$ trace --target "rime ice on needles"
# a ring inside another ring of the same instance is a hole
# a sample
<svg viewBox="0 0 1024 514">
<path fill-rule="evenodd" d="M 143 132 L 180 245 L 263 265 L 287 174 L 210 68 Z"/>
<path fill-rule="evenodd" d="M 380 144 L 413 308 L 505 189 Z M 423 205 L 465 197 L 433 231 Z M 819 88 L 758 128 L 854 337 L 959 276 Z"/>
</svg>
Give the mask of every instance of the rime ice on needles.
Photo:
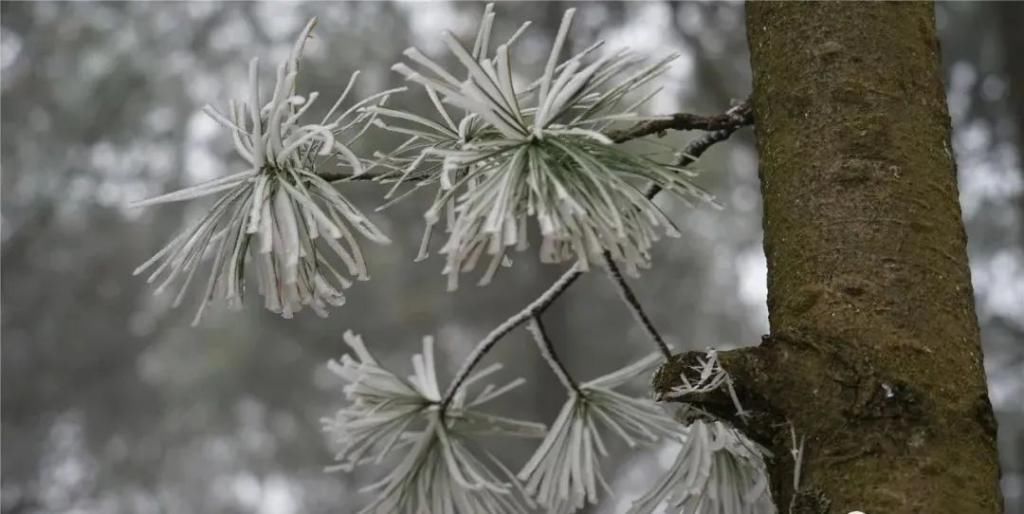
<svg viewBox="0 0 1024 514">
<path fill-rule="evenodd" d="M 136 270 L 136 274 L 151 269 L 150 282 L 161 278 L 158 293 L 176 281 L 182 282 L 174 305 L 178 305 L 206 253 L 213 253 L 213 265 L 195 323 L 212 297 L 221 295 L 231 308 L 241 307 L 245 285 L 244 269 L 249 262 L 256 268 L 259 289 L 267 308 L 288 318 L 306 304 L 325 317 L 327 305 L 342 305 L 345 300 L 342 290 L 350 285 L 350 278 L 367 279 L 366 265 L 354 233 L 381 244 L 389 240 L 347 200 L 314 171 L 319 160 L 333 154 L 356 175 L 363 171 L 362 164 L 349 148 L 376 117 L 364 108 L 372 101 L 383 103 L 390 91 L 375 95 L 339 112 L 359 73 L 353 75 L 346 89 L 320 123 L 304 124 L 299 121 L 318 97 L 316 91 L 303 98 L 294 92 L 302 50 L 316 20 L 308 22 L 294 45 L 288 60 L 277 67 L 275 85 L 268 99 L 260 90 L 258 59 L 252 59 L 249 69 L 249 98 L 230 102 L 228 114 L 206 105 L 204 112 L 231 132 L 236 152 L 248 163 L 245 171 L 136 203 L 138 207 L 219 194 L 210 211 Z M 333 253 L 345 267 L 340 270 L 325 257 Z M 344 142 L 340 137 L 350 131 L 356 133 Z"/>
<path fill-rule="evenodd" d="M 429 412 L 430 423 L 423 431 L 408 434 L 407 441 L 411 447 L 397 465 L 381 480 L 364 488 L 363 491 L 375 492 L 378 496 L 359 513 L 398 514 L 419 514 L 423 513 L 452 514 L 471 513 L 524 514 L 532 510 L 533 504 L 518 487 L 509 471 L 489 453 L 485 453 L 483 459 L 476 456 L 467 446 L 464 436 L 445 427 L 437 410 Z"/>
<path fill-rule="evenodd" d="M 721 422 L 696 421 L 689 426 L 687 435 L 682 440 L 682 448 L 670 469 L 655 486 L 632 505 L 629 514 L 651 514 L 662 502 L 667 502 L 667 512 L 686 514 L 773 514 L 777 512 L 770 494 L 767 471 L 764 460 L 769 455 L 768 451 L 750 440 L 739 431 Z"/>
<path fill-rule="evenodd" d="M 655 354 L 610 374 L 580 385 L 579 392 L 570 389 L 570 396 L 544 440 L 518 475 L 528 492 L 552 512 L 572 512 L 584 507 L 587 502 L 596 503 L 599 485 L 606 491 L 610 490 L 600 471 L 600 457 L 608 454 L 599 426 L 621 438 L 629 446 L 656 441 L 661 436 L 678 434 L 680 426 L 663 412 L 652 400 L 628 397 L 612 389 L 649 370 L 661 357 Z"/>
<path fill-rule="evenodd" d="M 680 385 L 674 387 L 669 391 L 662 394 L 658 400 L 683 399 L 690 395 L 707 393 L 725 387 L 739 416 L 743 417 L 747 415 L 740 402 L 731 378 L 722 366 L 716 350 L 710 349 L 703 356 L 697 355 L 695 363 L 680 374 Z M 690 408 L 684 402 L 684 409 Z"/>
<path fill-rule="evenodd" d="M 662 233 L 679 236 L 672 223 L 638 187 L 650 181 L 684 199 L 710 200 L 710 196 L 690 182 L 691 172 L 619 149 L 602 132 L 615 122 L 647 119 L 638 112 L 653 93 L 633 99 L 631 94 L 664 72 L 674 55 L 645 66 L 628 50 L 617 50 L 595 58 L 600 42 L 558 64 L 575 10 L 566 11 L 542 76 L 524 87 L 518 84 L 511 66 L 510 49 L 526 25 L 489 54 L 493 13 L 488 5 L 473 48 L 468 50 L 449 32 L 442 39 L 466 71 L 461 80 L 413 47 L 404 53 L 418 70 L 404 62 L 392 68 L 425 88 L 442 121 L 435 121 L 405 112 L 378 110 L 387 128 L 412 138 L 384 161 L 401 177 L 416 176 L 440 184 L 440 191 L 426 215 L 428 232 L 446 210 L 449 214 L 448 237 L 440 252 L 446 255 L 450 287 L 456 287 L 458 274 L 472 269 L 484 253 L 491 260 L 480 283 L 487 283 L 510 248 L 525 249 L 527 219 L 534 217 L 541 233 L 540 257 L 543 262 L 578 261 L 584 268 L 606 250 L 632 274 L 649 265 L 649 249 Z M 466 113 L 458 122 L 442 104 L 441 99 Z"/>
<path fill-rule="evenodd" d="M 771 456 L 769 451 L 748 438 L 740 431 L 698 408 L 685 403 L 687 396 L 706 394 L 725 387 L 740 417 L 745 414 L 728 374 L 721 364 L 716 350 L 710 350 L 702 355 L 698 354 L 693 364 L 681 373 L 679 385 L 659 399 L 676 399 L 684 402 L 677 416 L 690 422 L 686 435 L 681 438 L 682 447 L 672 467 L 652 489 L 633 504 L 629 514 L 649 514 L 665 501 L 668 505 L 668 511 L 688 514 L 774 514 L 776 509 L 770 495 L 765 459 Z"/>
<path fill-rule="evenodd" d="M 324 423 L 324 427 L 338 446 L 336 469 L 351 470 L 360 465 L 381 463 L 394 449 L 403 448 L 402 456 L 383 478 L 363 489 L 377 493 L 376 499 L 362 513 L 437 513 L 492 512 L 501 514 L 526 512 L 530 502 L 520 490 L 511 473 L 487 452 L 478 457 L 469 447 L 471 435 L 482 433 L 495 433 L 512 436 L 542 437 L 544 426 L 482 413 L 478 408 L 523 383 L 522 378 L 499 387 L 488 385 L 475 395 L 467 396 L 464 387 L 478 382 L 502 367 L 496 364 L 469 377 L 445 414 L 438 409 L 441 397 L 434 368 L 433 343 L 429 337 L 424 340 L 423 352 L 413 357 L 414 374 L 406 380 L 381 367 L 357 335 L 347 331 L 344 338 L 355 353 L 329 363 L 330 369 L 346 382 L 344 392 L 350 404 Z"/>
</svg>

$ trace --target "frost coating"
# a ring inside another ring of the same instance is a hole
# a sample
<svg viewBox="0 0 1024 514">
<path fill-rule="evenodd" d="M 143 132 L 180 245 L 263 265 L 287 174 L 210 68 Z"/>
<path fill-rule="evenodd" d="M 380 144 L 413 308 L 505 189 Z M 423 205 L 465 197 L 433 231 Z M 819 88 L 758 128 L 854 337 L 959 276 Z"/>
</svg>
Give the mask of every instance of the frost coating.
<svg viewBox="0 0 1024 514">
<path fill-rule="evenodd" d="M 520 378 L 502 386 L 488 385 L 470 397 L 465 388 L 502 369 L 499 363 L 471 375 L 443 416 L 439 408 L 441 396 L 434 367 L 433 340 L 425 337 L 422 352 L 412 357 L 414 373 L 406 380 L 380 366 L 357 335 L 346 331 L 345 340 L 355 353 L 329 363 L 329 369 L 345 381 L 344 392 L 350 403 L 332 418 L 323 420 L 324 427 L 339 448 L 334 458 L 341 464 L 328 469 L 350 471 L 359 466 L 381 463 L 396 453 L 401 455 L 385 476 L 362 490 L 377 493 L 375 498 L 361 513 L 441 513 L 488 512 L 514 514 L 527 512 L 534 504 L 521 489 L 510 471 L 487 451 L 473 451 L 471 438 L 480 434 L 498 434 L 520 437 L 542 437 L 544 425 L 487 414 L 479 408 L 525 382 Z"/>
<path fill-rule="evenodd" d="M 135 203 L 135 207 L 186 200 L 211 195 L 220 195 L 210 211 L 135 270 L 136 274 L 152 269 L 148 281 L 163 279 L 155 291 L 160 292 L 177 280 L 182 283 L 174 305 L 179 304 L 205 255 L 212 254 L 214 260 L 203 298 L 193 323 L 197 323 L 209 301 L 220 295 L 230 308 L 241 309 L 245 288 L 245 266 L 250 263 L 256 270 L 258 287 L 266 308 L 287 318 L 307 305 L 324 317 L 327 305 L 341 305 L 346 301 L 342 290 L 351 285 L 351 278 L 366 280 L 368 269 L 354 233 L 378 243 L 389 243 L 388 238 L 315 171 L 319 159 L 334 155 L 357 176 L 365 168 L 348 146 L 366 130 L 374 116 L 363 108 L 375 99 L 382 103 L 391 91 L 374 95 L 339 113 L 339 109 L 355 82 L 357 72 L 326 116 L 318 123 L 302 124 L 300 120 L 319 95 L 316 91 L 305 97 L 295 94 L 295 81 L 304 44 L 316 22 L 315 18 L 307 24 L 294 45 L 288 60 L 277 67 L 275 85 L 268 99 L 260 91 L 258 59 L 251 60 L 249 68 L 249 98 L 230 102 L 227 115 L 208 104 L 202 111 L 231 132 L 235 150 L 248 164 L 245 171 Z M 345 268 L 339 269 L 327 259 L 328 254 L 338 258 Z M 340 140 L 343 133 L 357 131 L 350 139 Z"/>
<path fill-rule="evenodd" d="M 629 514 L 651 514 L 663 502 L 667 502 L 668 512 L 684 514 L 773 514 L 777 512 L 770 494 L 767 471 L 764 460 L 768 452 L 735 429 L 721 422 L 694 421 L 682 441 L 683 446 L 669 470 L 651 490 L 633 503 Z"/>
<path fill-rule="evenodd" d="M 569 388 L 570 396 L 544 440 L 517 476 L 524 481 L 526 490 L 551 512 L 573 512 L 598 501 L 598 485 L 610 495 L 610 488 L 600 472 L 600 458 L 609 455 L 599 428 L 616 435 L 630 447 L 656 441 L 662 436 L 676 436 L 682 427 L 664 413 L 660 406 L 650 400 L 626 396 L 612 389 L 648 371 L 661 357 L 655 354 L 605 376 L 580 385 L 578 391 Z"/>
<path fill-rule="evenodd" d="M 617 147 L 604 133 L 613 122 L 652 119 L 639 114 L 640 108 L 656 91 L 634 100 L 630 95 L 665 71 L 674 54 L 644 67 L 629 50 L 617 50 L 595 58 L 600 42 L 558 64 L 574 12 L 571 8 L 564 17 L 542 76 L 527 85 L 518 84 L 511 66 L 510 48 L 528 24 L 524 24 L 508 41 L 490 52 L 490 31 L 494 14 L 488 5 L 471 50 L 447 32 L 443 41 L 464 69 L 457 77 L 413 47 L 404 52 L 410 63 L 397 63 L 392 69 L 424 87 L 440 118 L 438 122 L 414 114 L 385 109 L 377 110 L 383 127 L 410 137 L 396 152 L 381 156 L 381 165 L 391 170 L 390 178 L 399 183 L 415 175 L 419 185 L 437 184 L 435 202 L 425 215 L 428 226 L 420 254 L 425 257 L 432 227 L 445 218 L 447 238 L 440 251 L 445 256 L 450 288 L 456 288 L 459 272 L 472 270 L 484 255 L 489 262 L 479 283 L 488 283 L 511 249 L 522 250 L 527 247 L 527 221 L 532 218 L 541 232 L 540 259 L 545 262 L 576 261 L 585 270 L 606 251 L 632 275 L 649 266 L 651 245 L 663 235 L 679 236 L 673 224 L 639 188 L 648 181 L 685 199 L 710 200 L 710 196 L 690 182 L 691 171 L 652 160 Z M 444 104 L 455 106 L 462 116 L 453 115 Z"/>
</svg>

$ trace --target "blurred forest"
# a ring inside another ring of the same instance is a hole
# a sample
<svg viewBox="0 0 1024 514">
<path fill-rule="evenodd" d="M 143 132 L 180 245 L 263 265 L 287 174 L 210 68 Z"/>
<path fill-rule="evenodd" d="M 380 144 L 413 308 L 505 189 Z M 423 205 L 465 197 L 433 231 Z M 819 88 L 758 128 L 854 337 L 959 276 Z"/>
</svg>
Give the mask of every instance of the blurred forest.
<svg viewBox="0 0 1024 514">
<path fill-rule="evenodd" d="M 2 76 L 2 485 L 1 513 L 350 513 L 364 501 L 357 489 L 370 477 L 323 473 L 332 458 L 318 423 L 342 402 L 340 383 L 323 365 L 345 351 L 340 334 L 352 328 L 388 363 L 405 370 L 423 335 L 435 334 L 449 373 L 480 337 L 544 288 L 564 270 L 524 257 L 487 287 L 445 292 L 441 257 L 413 265 L 427 197 L 419 196 L 372 216 L 395 244 L 366 247 L 372 280 L 349 289 L 349 302 L 324 321 L 305 311 L 286 321 L 256 306 L 239 313 L 214 309 L 197 328 L 189 327 L 197 291 L 178 310 L 130 272 L 208 205 L 202 201 L 142 210 L 125 209 L 125 203 L 240 169 L 227 136 L 199 111 L 205 102 L 220 106 L 243 93 L 248 59 L 279 63 L 305 20 L 320 16 L 315 42 L 309 45 L 300 87 L 334 97 L 357 68 L 363 71 L 358 93 L 365 95 L 402 82 L 389 68 L 410 44 L 440 58 L 445 55 L 436 36 L 444 27 L 469 38 L 482 3 L 178 3 L 4 2 L 0 5 Z M 941 3 L 937 7 L 972 268 L 993 402 L 998 416 L 1007 513 L 1024 514 L 1024 174 L 1020 153 L 1024 140 L 1024 3 Z M 701 162 L 701 183 L 721 199 L 724 210 L 666 205 L 685 235 L 659 244 L 654 267 L 636 285 L 638 294 L 676 349 L 753 345 L 768 330 L 756 160 L 749 129 L 711 151 Z M 653 106 L 659 112 L 717 113 L 748 94 L 750 85 L 742 3 L 591 2 L 580 5 L 572 43 L 578 50 L 598 38 L 656 55 L 682 51 Z M 552 337 L 580 377 L 595 376 L 651 350 L 603 275 L 587 276 L 545 316 Z M 505 376 L 525 376 L 531 385 L 510 395 L 504 406 L 518 417 L 551 422 L 564 397 L 543 393 L 557 384 L 520 330 L 491 357 L 506 362 Z M 498 4 L 498 38 L 528 18 L 535 22 L 516 55 L 521 66 L 542 66 L 566 2 Z M 617 512 L 668 461 L 657 448 L 620 455 L 609 474 L 619 495 L 591 512 Z M 379 185 L 347 185 L 346 194 L 370 213 L 381 201 Z M 363 150 L 395 144 L 391 135 L 376 132 Z M 503 445 L 503 455 L 518 465 L 527 446 Z M 678 148 L 690 136 L 671 133 L 659 141 Z M 423 98 L 411 94 L 394 100 L 409 109 Z"/>
</svg>

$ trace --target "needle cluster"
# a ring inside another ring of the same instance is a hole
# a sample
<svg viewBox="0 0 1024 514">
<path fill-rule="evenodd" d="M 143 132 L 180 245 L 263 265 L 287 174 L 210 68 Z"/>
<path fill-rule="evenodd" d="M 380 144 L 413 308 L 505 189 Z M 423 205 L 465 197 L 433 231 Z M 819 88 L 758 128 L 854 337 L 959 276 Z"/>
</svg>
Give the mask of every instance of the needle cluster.
<svg viewBox="0 0 1024 514">
<path fill-rule="evenodd" d="M 529 220 L 533 220 L 541 236 L 539 255 L 542 262 L 576 261 L 585 270 L 606 251 L 632 275 L 650 264 L 650 248 L 662 235 L 679 236 L 671 220 L 642 192 L 645 183 L 652 183 L 682 199 L 708 201 L 712 198 L 691 181 L 693 173 L 686 168 L 653 160 L 620 147 L 604 133 L 615 123 L 651 120 L 640 111 L 656 91 L 633 95 L 665 71 L 675 54 L 647 64 L 626 48 L 598 55 L 603 45 L 598 43 L 562 61 L 562 55 L 575 10 L 567 10 L 542 73 L 536 80 L 526 80 L 514 68 L 510 51 L 529 23 L 491 51 L 491 30 L 495 13 L 487 6 L 473 45 L 469 48 L 447 31 L 442 38 L 462 70 L 449 71 L 414 47 L 404 53 L 410 62 L 396 64 L 393 69 L 424 89 L 436 112 L 436 119 L 391 109 L 377 109 L 380 126 L 409 137 L 394 153 L 379 156 L 396 184 L 415 176 L 420 186 L 437 184 L 434 202 L 425 215 L 427 227 L 420 255 L 426 257 L 432 228 L 444 218 L 446 239 L 439 251 L 445 255 L 450 288 L 457 287 L 459 273 L 473 270 L 482 259 L 488 263 L 479 283 L 487 284 L 512 250 L 527 249 Z"/>
<path fill-rule="evenodd" d="M 269 97 L 261 91 L 259 61 L 253 58 L 249 66 L 249 97 L 229 103 L 228 114 L 208 105 L 202 111 L 230 132 L 236 152 L 247 163 L 244 171 L 135 203 L 138 207 L 217 195 L 217 200 L 203 216 L 135 270 L 136 274 L 149 270 L 149 282 L 160 280 L 157 293 L 176 283 L 180 284 L 175 305 L 181 302 L 188 287 L 206 257 L 213 255 L 213 264 L 194 323 L 198 322 L 209 301 L 218 295 L 232 308 L 241 309 L 246 287 L 245 267 L 255 268 L 258 289 L 266 308 L 287 318 L 307 305 L 324 317 L 328 305 L 339 306 L 345 302 L 343 290 L 351 285 L 351 279 L 366 280 L 368 270 L 356 235 L 377 243 L 388 243 L 389 239 L 329 183 L 317 174 L 317 165 L 332 155 L 358 176 L 365 166 L 349 147 L 370 125 L 375 115 L 363 108 L 374 102 L 382 103 L 393 90 L 375 95 L 340 112 L 340 107 L 352 89 L 357 73 L 325 116 L 315 124 L 301 121 L 319 95 L 316 91 L 303 96 L 296 93 L 296 80 L 303 48 L 317 20 L 313 19 L 307 24 L 294 45 L 288 60 L 276 67 L 276 80 Z"/>
</svg>

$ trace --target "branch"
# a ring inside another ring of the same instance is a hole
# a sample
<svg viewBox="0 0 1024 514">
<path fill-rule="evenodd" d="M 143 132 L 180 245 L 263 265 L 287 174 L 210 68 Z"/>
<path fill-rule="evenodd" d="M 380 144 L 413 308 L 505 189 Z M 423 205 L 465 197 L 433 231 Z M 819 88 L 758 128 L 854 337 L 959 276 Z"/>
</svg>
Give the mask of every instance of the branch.
<svg viewBox="0 0 1024 514">
<path fill-rule="evenodd" d="M 579 264 L 575 264 L 535 300 L 503 322 L 479 342 L 457 373 L 440 404 L 442 416 L 453 400 L 456 393 L 473 369 L 502 337 L 521 324 L 545 311 L 583 272 L 580 268 Z M 688 144 L 680 154 L 677 165 L 684 166 L 693 162 L 697 159 L 713 145 L 728 138 L 734 132 L 740 128 L 754 123 L 749 99 L 725 112 L 732 120 L 731 125 L 706 135 Z M 645 192 L 645 196 L 651 200 L 661 189 L 651 184 Z"/>
<path fill-rule="evenodd" d="M 521 324 L 545 311 L 547 307 L 583 273 L 577 263 L 537 298 L 520 311 L 509 318 L 489 333 L 476 347 L 464 363 L 456 375 L 456 379 L 451 383 L 440 405 L 441 412 L 445 411 L 453 399 L 456 393 L 473 369 L 500 339 Z"/>
<path fill-rule="evenodd" d="M 696 158 L 685 159 L 689 156 L 698 156 L 711 145 L 727 138 L 737 129 L 752 123 L 752 109 L 749 99 L 721 114 L 710 116 L 704 116 L 688 113 L 677 113 L 663 116 L 662 119 L 641 122 L 627 129 L 609 131 L 606 136 L 616 143 L 622 143 L 657 133 L 661 138 L 667 130 L 698 130 L 711 132 L 694 142 L 704 142 L 700 145 L 690 144 L 675 164 L 682 166 L 693 162 Z M 372 181 L 386 175 L 382 173 L 366 173 L 354 175 L 333 171 L 320 171 L 316 173 L 326 180 L 333 182 L 350 181 Z M 429 178 L 429 175 L 409 175 L 404 182 L 414 183 Z"/>
<path fill-rule="evenodd" d="M 722 116 L 731 119 L 730 123 L 691 142 L 687 146 L 679 155 L 676 166 L 685 166 L 694 162 L 708 149 L 716 143 L 726 140 L 739 128 L 754 124 L 754 119 L 750 98 L 731 108 Z"/>
<path fill-rule="evenodd" d="M 392 173 L 374 173 L 368 171 L 358 175 L 354 175 L 336 171 L 320 171 L 316 174 L 332 183 L 338 183 L 348 181 L 375 181 L 380 178 L 393 174 L 396 178 L 400 175 Z M 411 184 L 415 184 L 428 179 L 433 176 L 426 173 L 417 173 L 411 174 L 403 179 L 403 182 L 407 182 Z"/>
<path fill-rule="evenodd" d="M 752 116 L 752 109 L 748 100 L 722 114 L 710 116 L 704 116 L 687 113 L 677 113 L 649 121 L 641 122 L 628 129 L 610 131 L 606 135 L 616 143 L 620 143 L 654 134 L 663 137 L 668 130 L 677 130 L 684 131 L 691 130 L 712 131 L 735 130 L 737 117 L 744 118 Z"/>
<path fill-rule="evenodd" d="M 530 332 L 538 346 L 541 353 L 553 371 L 565 387 L 576 392 L 581 396 L 585 396 L 578 383 L 572 377 L 556 353 L 552 344 L 540 319 L 539 315 L 534 315 L 527 326 L 528 331 Z"/>
<path fill-rule="evenodd" d="M 672 358 L 672 352 L 643 309 L 640 303 L 615 264 L 610 254 L 606 250 L 603 254 L 604 260 L 608 274 L 614 284 L 616 285 L 622 299 L 628 305 L 636 320 L 640 323 L 657 346 L 666 360 Z"/>
<path fill-rule="evenodd" d="M 704 135 L 696 140 L 691 141 L 677 157 L 675 165 L 681 167 L 687 166 L 699 159 L 702 154 L 714 145 L 729 138 L 735 131 L 744 126 L 751 126 L 754 122 L 750 99 L 749 98 L 739 104 L 729 109 L 723 116 L 729 116 L 733 121 L 732 125 L 726 127 Z M 644 194 L 649 198 L 653 198 L 661 189 L 657 184 L 650 184 Z"/>
</svg>

